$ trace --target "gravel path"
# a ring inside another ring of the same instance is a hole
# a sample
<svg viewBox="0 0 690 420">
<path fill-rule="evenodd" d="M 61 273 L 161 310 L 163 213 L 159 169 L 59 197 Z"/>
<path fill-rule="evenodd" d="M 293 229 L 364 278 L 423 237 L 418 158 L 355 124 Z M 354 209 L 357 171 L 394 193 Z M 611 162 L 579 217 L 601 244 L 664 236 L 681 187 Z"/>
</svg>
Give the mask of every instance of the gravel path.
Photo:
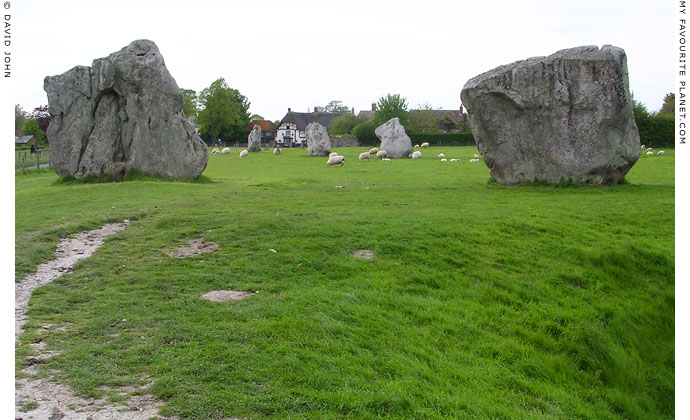
<svg viewBox="0 0 690 420">
<path fill-rule="evenodd" d="M 105 400 L 88 400 L 76 397 L 68 386 L 54 382 L 49 379 L 36 377 L 37 369 L 32 365 L 22 371 L 27 377 L 15 381 L 15 419 L 28 420 L 107 420 L 111 419 L 132 420 L 144 420 L 158 417 L 158 409 L 162 404 L 149 394 L 133 396 L 126 400 L 126 405 L 107 404 Z M 65 273 L 71 272 L 78 261 L 92 255 L 103 243 L 107 237 L 125 229 L 130 221 L 126 220 L 122 223 L 107 224 L 98 229 L 77 234 L 72 237 L 63 239 L 57 246 L 55 259 L 39 266 L 37 272 L 26 277 L 15 285 L 15 342 L 22 333 L 22 326 L 27 322 L 26 309 L 32 292 L 37 288 L 54 280 Z M 40 343 L 32 345 L 39 355 L 32 358 L 37 364 L 43 359 L 55 356 L 55 354 L 43 352 Z M 124 395 L 136 390 L 147 391 L 146 387 L 117 390 Z M 63 327 L 46 325 L 47 329 L 53 328 L 58 329 Z"/>
</svg>

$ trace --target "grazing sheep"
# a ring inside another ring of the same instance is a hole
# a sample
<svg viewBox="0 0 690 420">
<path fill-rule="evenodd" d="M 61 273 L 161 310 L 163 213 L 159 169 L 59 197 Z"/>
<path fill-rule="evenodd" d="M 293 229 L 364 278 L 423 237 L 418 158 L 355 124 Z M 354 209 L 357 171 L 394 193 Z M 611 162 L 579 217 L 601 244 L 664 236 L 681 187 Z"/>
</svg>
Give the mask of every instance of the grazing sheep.
<svg viewBox="0 0 690 420">
<path fill-rule="evenodd" d="M 445 154 L 443 153 L 441 153 L 437 156 L 440 158 L 445 158 Z"/>
<path fill-rule="evenodd" d="M 473 157 L 474 158 L 478 158 L 481 157 L 477 154 L 474 154 Z"/>
<path fill-rule="evenodd" d="M 446 158 L 442 158 L 441 161 L 442 162 L 447 162 L 447 159 Z"/>
<path fill-rule="evenodd" d="M 248 156 L 248 151 L 246 150 L 242 150 L 239 155 L 241 157 L 239 158 L 244 158 Z"/>
<path fill-rule="evenodd" d="M 360 161 L 369 160 L 369 158 L 370 154 L 367 152 L 362 152 L 364 153 L 360 153 L 358 158 L 359 160 Z"/>
<path fill-rule="evenodd" d="M 663 155 L 666 153 L 663 151 L 664 150 L 660 151 L 656 154 L 659 155 Z"/>
<path fill-rule="evenodd" d="M 369 150 L 369 154 L 377 154 L 379 151 L 379 149 L 377 148 L 372 148 Z"/>
<path fill-rule="evenodd" d="M 472 163 L 478 163 L 479 161 L 479 159 L 470 159 L 469 162 Z"/>
<path fill-rule="evenodd" d="M 214 148 L 212 151 L 213 156 L 214 155 L 216 155 L 220 154 L 220 152 L 218 148 Z"/>
<path fill-rule="evenodd" d="M 389 162 L 392 160 L 389 158 L 385 158 L 385 157 L 381 159 L 381 160 L 385 162 Z"/>
<path fill-rule="evenodd" d="M 417 144 L 413 146 L 415 147 L 413 148 L 417 148 L 421 147 Z"/>
<path fill-rule="evenodd" d="M 336 152 L 332 152 L 329 154 L 329 158 L 334 156 L 338 156 L 338 153 Z"/>
<path fill-rule="evenodd" d="M 652 151 L 652 148 L 650 147 L 646 149 L 648 150 L 646 151 Z"/>
<path fill-rule="evenodd" d="M 339 165 L 343 166 L 344 164 L 345 157 L 343 156 L 335 155 L 337 156 L 330 156 L 326 164 L 329 166 L 335 165 Z"/>
<path fill-rule="evenodd" d="M 654 154 L 653 151 L 648 151 L 647 150 L 646 155 L 651 156 L 655 155 Z"/>
<path fill-rule="evenodd" d="M 381 150 L 377 152 L 376 153 L 376 157 L 380 158 L 381 159 L 387 157 L 387 152 L 385 150 Z"/>
<path fill-rule="evenodd" d="M 427 142 L 423 142 L 420 147 L 423 148 L 429 147 L 429 143 Z"/>
<path fill-rule="evenodd" d="M 229 154 L 230 152 L 230 148 L 227 147 L 222 149 L 221 154 Z"/>
<path fill-rule="evenodd" d="M 458 159 L 452 158 L 454 159 L 450 159 L 450 162 L 459 162 L 459 159 Z"/>
<path fill-rule="evenodd" d="M 420 151 L 415 151 L 411 154 L 411 158 L 414 159 L 419 159 L 423 156 L 422 155 Z"/>
<path fill-rule="evenodd" d="M 273 154 L 276 155 L 280 155 L 281 153 L 281 148 L 279 147 L 275 147 L 277 148 L 274 148 Z"/>
<path fill-rule="evenodd" d="M 645 145 L 643 143 L 641 146 L 641 149 L 645 149 Z"/>
</svg>

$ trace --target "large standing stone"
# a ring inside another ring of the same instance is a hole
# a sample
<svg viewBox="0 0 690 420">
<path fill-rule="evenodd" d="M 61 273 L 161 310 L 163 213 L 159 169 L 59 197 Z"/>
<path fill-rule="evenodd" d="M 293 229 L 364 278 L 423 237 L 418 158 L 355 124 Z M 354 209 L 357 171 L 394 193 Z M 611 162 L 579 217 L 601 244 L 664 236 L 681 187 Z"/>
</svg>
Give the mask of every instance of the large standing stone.
<svg viewBox="0 0 690 420">
<path fill-rule="evenodd" d="M 411 140 L 406 133 L 404 127 L 399 123 L 399 118 L 395 117 L 375 129 L 375 133 L 381 142 L 380 150 L 385 150 L 388 158 L 395 158 L 408 157 L 413 150 Z"/>
<path fill-rule="evenodd" d="M 45 78 L 43 89 L 47 92 L 51 122 L 46 133 L 50 144 L 52 166 L 59 176 L 71 175 L 76 178 L 109 174 L 119 180 L 130 168 L 146 174 L 175 178 L 197 178 L 205 168 L 208 160 L 207 148 L 182 111 L 182 97 L 175 81 L 168 72 L 158 48 L 152 41 L 138 40 L 107 57 L 94 60 L 91 67 L 78 66 L 61 75 Z"/>
<path fill-rule="evenodd" d="M 256 123 L 253 128 L 248 137 L 248 148 L 250 152 L 257 152 L 261 151 L 261 141 L 262 131 L 261 127 Z"/>
<path fill-rule="evenodd" d="M 620 48 L 607 45 L 601 48 L 590 46 L 561 50 L 550 56 L 533 58 L 502 66 L 473 78 L 466 83 L 461 93 L 462 102 L 467 107 L 474 138 L 492 177 L 505 185 L 528 181 L 540 180 L 555 183 L 565 180 L 606 184 L 620 181 L 638 159 L 640 151 L 640 140 L 633 116 L 625 51 Z"/>
<path fill-rule="evenodd" d="M 306 138 L 308 151 L 308 155 L 313 156 L 328 156 L 331 149 L 331 143 L 326 127 L 313 121 L 306 126 Z"/>
</svg>

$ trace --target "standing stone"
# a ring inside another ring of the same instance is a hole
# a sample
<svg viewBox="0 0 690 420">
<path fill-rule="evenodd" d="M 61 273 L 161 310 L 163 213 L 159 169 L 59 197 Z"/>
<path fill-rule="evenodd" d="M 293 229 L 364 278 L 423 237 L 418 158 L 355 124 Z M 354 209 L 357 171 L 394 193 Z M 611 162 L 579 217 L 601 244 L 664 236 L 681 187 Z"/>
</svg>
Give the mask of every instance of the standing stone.
<svg viewBox="0 0 690 420">
<path fill-rule="evenodd" d="M 331 149 L 331 142 L 326 127 L 313 121 L 306 126 L 306 137 L 308 153 L 309 156 L 328 156 Z"/>
<path fill-rule="evenodd" d="M 381 142 L 380 150 L 385 150 L 387 153 L 387 157 L 392 158 L 408 157 L 413 151 L 411 140 L 406 133 L 404 127 L 399 123 L 399 118 L 395 117 L 375 129 L 375 133 Z"/>
<path fill-rule="evenodd" d="M 197 178 L 205 168 L 208 160 L 207 147 L 182 112 L 182 98 L 179 88 L 165 66 L 164 61 L 157 47 L 152 41 L 138 40 L 107 57 L 94 60 L 91 67 L 77 66 L 61 75 L 45 78 L 44 89 L 47 93 L 51 120 L 47 133 L 51 151 L 51 165 L 59 176 L 71 175 L 76 178 L 108 174 L 119 180 L 131 169 L 147 174 L 173 178 Z"/>
<path fill-rule="evenodd" d="M 640 141 L 632 109 L 632 100 L 629 91 L 626 53 L 620 48 L 607 45 L 601 48 L 590 46 L 561 50 L 550 56 L 533 58 L 502 66 L 475 77 L 467 82 L 461 92 L 462 101 L 468 111 L 474 138 L 492 177 L 505 185 L 538 180 L 554 183 L 570 180 L 603 184 L 618 183 L 637 161 L 640 151 Z"/>
<path fill-rule="evenodd" d="M 261 140 L 262 132 L 261 127 L 256 123 L 253 128 L 248 137 L 248 150 L 251 152 L 257 152 L 261 151 Z"/>
</svg>

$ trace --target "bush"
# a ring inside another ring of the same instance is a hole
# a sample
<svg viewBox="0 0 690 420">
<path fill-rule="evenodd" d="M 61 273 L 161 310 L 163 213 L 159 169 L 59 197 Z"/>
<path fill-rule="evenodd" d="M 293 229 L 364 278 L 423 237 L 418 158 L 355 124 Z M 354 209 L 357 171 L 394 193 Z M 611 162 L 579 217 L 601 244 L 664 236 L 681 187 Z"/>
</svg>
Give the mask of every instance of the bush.
<svg viewBox="0 0 690 420">
<path fill-rule="evenodd" d="M 409 136 L 414 144 L 420 144 L 427 141 L 431 146 L 462 146 L 475 145 L 474 137 L 471 132 L 462 132 L 458 133 L 408 133 Z"/>
<path fill-rule="evenodd" d="M 363 119 L 359 117 L 352 114 L 348 114 L 339 117 L 333 120 L 329 127 L 328 131 L 330 135 L 348 135 L 353 133 L 354 127 L 363 122 Z"/>
<path fill-rule="evenodd" d="M 356 136 L 361 146 L 373 146 L 377 145 L 381 142 L 375 134 L 375 130 L 377 125 L 372 122 L 367 122 L 356 125 L 352 130 L 352 134 Z"/>
</svg>

